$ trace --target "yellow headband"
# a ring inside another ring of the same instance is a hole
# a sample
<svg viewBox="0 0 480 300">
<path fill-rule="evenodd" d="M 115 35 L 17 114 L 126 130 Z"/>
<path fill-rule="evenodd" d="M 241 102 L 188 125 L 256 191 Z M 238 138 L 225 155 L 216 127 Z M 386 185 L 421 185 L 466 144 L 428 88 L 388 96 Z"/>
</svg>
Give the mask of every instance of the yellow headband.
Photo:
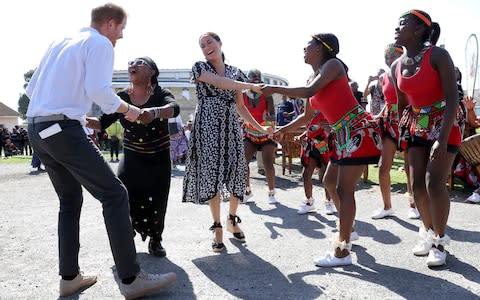
<svg viewBox="0 0 480 300">
<path fill-rule="evenodd" d="M 312 35 L 313 38 L 323 44 L 323 47 L 324 45 L 327 49 L 329 51 L 333 53 L 334 52 L 332 47 L 325 42 L 320 38 L 318 36 Z"/>
<path fill-rule="evenodd" d="M 416 16 L 417 17 L 421 20 L 429 27 L 431 27 L 432 22 L 424 15 L 421 13 L 415 10 L 410 10 L 409 13 Z"/>
</svg>

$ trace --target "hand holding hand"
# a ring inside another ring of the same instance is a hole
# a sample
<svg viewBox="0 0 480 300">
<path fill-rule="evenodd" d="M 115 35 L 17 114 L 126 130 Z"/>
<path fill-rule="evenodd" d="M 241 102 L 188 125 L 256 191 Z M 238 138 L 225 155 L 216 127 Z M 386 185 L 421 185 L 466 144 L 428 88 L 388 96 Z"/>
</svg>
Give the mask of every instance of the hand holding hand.
<svg viewBox="0 0 480 300">
<path fill-rule="evenodd" d="M 141 112 L 141 111 L 138 107 L 131 105 L 129 105 L 129 109 L 128 110 L 125 114 L 125 119 L 128 121 L 133 122 L 137 120 Z"/>
<path fill-rule="evenodd" d="M 279 130 L 281 129 L 277 130 L 273 133 L 274 140 L 278 141 L 278 142 L 282 141 L 284 137 L 284 133 Z"/>
<path fill-rule="evenodd" d="M 251 84 L 251 88 L 250 89 L 254 92 L 258 94 L 262 94 L 263 93 L 261 87 L 261 85 L 259 84 Z"/>
<path fill-rule="evenodd" d="M 261 91 L 266 97 L 271 96 L 274 92 L 272 87 L 268 85 L 264 84 L 262 85 L 261 86 Z"/>
<path fill-rule="evenodd" d="M 138 119 L 144 124 L 148 124 L 153 121 L 154 117 L 154 114 L 153 109 L 149 108 L 151 109 L 143 109 L 142 108 L 141 113 Z"/>
</svg>

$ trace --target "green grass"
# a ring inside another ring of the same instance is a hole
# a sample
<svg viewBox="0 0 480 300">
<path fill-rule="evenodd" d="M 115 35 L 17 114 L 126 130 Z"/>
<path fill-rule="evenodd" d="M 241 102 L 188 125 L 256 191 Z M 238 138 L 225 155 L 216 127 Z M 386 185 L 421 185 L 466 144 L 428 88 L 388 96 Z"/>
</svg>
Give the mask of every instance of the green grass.
<svg viewBox="0 0 480 300">
<path fill-rule="evenodd" d="M 6 158 L 4 158 L 0 159 L 0 164 L 9 164 L 26 163 L 30 163 L 32 158 L 31 156 L 17 155 Z"/>
<path fill-rule="evenodd" d="M 404 165 L 404 161 L 403 158 L 399 157 L 395 157 L 393 163 L 390 173 L 391 181 L 392 184 L 406 184 L 406 174 L 404 170 L 403 169 Z M 368 179 L 370 183 L 375 184 L 379 184 L 379 179 L 378 181 L 379 173 L 379 168 L 374 166 L 375 165 L 369 165 L 369 170 Z"/>
<path fill-rule="evenodd" d="M 3 164 L 12 164 L 29 163 L 31 162 L 32 156 L 22 155 L 16 155 L 6 158 L 0 158 L 0 165 Z M 101 151 L 105 158 L 105 159 L 109 160 L 110 158 L 110 152 L 108 151 Z M 124 154 L 120 152 L 119 157 L 120 157 Z"/>
</svg>

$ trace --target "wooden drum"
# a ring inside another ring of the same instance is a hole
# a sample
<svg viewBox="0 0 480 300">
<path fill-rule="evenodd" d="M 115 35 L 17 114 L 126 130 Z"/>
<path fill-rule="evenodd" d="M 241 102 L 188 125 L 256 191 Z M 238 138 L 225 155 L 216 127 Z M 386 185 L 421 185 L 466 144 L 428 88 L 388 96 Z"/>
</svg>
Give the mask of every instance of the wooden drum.
<svg viewBox="0 0 480 300">
<path fill-rule="evenodd" d="M 461 154 L 466 160 L 467 162 L 473 166 L 479 165 L 480 163 L 480 134 L 476 134 L 464 139 L 461 144 L 459 150 Z"/>
</svg>

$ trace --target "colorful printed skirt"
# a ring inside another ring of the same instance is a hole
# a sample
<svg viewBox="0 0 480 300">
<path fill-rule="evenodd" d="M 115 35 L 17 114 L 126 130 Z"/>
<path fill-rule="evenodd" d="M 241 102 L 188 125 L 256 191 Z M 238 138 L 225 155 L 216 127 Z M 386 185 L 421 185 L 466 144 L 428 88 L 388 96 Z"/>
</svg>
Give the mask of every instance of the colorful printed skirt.
<svg viewBox="0 0 480 300">
<path fill-rule="evenodd" d="M 408 143 L 408 147 L 421 146 L 431 147 L 438 138 L 440 134 L 442 124 L 445 112 L 446 101 L 440 100 L 430 106 L 418 107 L 407 106 L 404 110 L 399 124 L 400 130 L 400 138 L 399 143 L 406 142 Z M 448 146 L 448 151 L 453 153 L 457 152 L 462 140 L 464 124 L 464 115 L 461 108 L 458 107 L 455 121 L 453 125 L 447 142 Z"/>
<path fill-rule="evenodd" d="M 243 129 L 243 136 L 244 140 L 247 140 L 256 145 L 261 146 L 267 144 L 272 144 L 276 145 L 275 141 L 264 134 L 255 129 L 252 125 L 245 123 L 242 125 Z"/>
<path fill-rule="evenodd" d="M 304 167 L 308 166 L 310 162 L 310 157 L 316 160 L 318 166 L 327 164 L 329 160 L 329 156 L 330 152 L 329 149 L 328 138 L 324 130 L 321 134 L 311 138 L 307 138 L 307 140 L 302 143 L 300 152 L 301 162 Z"/>
<path fill-rule="evenodd" d="M 370 114 L 365 111 L 359 104 L 353 109 L 342 117 L 341 119 L 331 126 L 334 146 L 333 152 L 330 156 L 331 161 L 340 165 L 353 165 L 376 164 L 380 158 L 382 146 L 381 132 L 379 126 L 373 119 Z"/>
</svg>

